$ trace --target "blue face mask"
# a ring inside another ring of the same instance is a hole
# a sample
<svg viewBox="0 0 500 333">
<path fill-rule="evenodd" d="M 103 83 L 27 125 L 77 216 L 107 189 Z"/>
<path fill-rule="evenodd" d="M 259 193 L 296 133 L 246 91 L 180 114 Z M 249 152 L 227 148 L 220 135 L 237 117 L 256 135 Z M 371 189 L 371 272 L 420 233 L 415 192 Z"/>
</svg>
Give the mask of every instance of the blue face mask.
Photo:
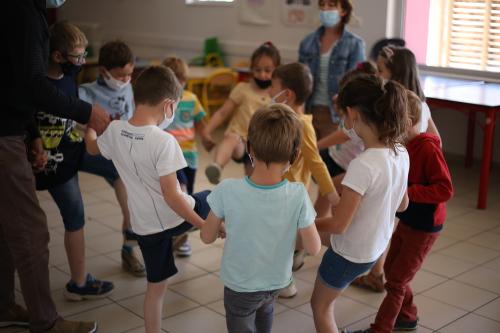
<svg viewBox="0 0 500 333">
<path fill-rule="evenodd" d="M 65 0 L 46 0 L 46 8 L 57 8 L 61 6 L 65 3 Z"/>
<path fill-rule="evenodd" d="M 327 28 L 330 28 L 336 25 L 340 22 L 341 18 L 339 14 L 338 10 L 323 10 L 321 11 L 320 12 L 320 20 L 323 26 Z"/>
</svg>

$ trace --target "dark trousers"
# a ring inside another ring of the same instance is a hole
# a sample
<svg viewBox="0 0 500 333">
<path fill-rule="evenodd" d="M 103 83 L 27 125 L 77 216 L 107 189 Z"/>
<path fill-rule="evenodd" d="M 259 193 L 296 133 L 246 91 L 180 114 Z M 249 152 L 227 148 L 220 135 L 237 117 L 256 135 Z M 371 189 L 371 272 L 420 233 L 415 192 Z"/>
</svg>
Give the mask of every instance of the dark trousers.
<svg viewBox="0 0 500 333">
<path fill-rule="evenodd" d="M 14 302 L 14 271 L 17 270 L 25 303 L 30 317 L 30 331 L 35 332 L 41 332 L 51 328 L 58 317 L 50 292 L 48 260 L 49 262 L 49 252 L 48 247 L 49 235 L 45 213 L 41 209 L 36 195 L 34 178 L 32 170 L 27 158 L 25 145 L 21 136 L 0 137 L 0 312 L 6 311 Z"/>
<path fill-rule="evenodd" d="M 411 322 L 417 320 L 417 308 L 413 301 L 413 294 L 410 283 L 420 268 L 425 258 L 431 249 L 439 234 L 420 231 L 411 228 L 400 222 L 395 232 L 392 237 L 388 254 L 385 262 L 384 269 L 387 281 L 385 285 L 387 293 L 378 311 L 375 322 L 369 331 L 374 333 L 385 332 L 392 332 L 396 320 L 404 322 Z"/>
</svg>

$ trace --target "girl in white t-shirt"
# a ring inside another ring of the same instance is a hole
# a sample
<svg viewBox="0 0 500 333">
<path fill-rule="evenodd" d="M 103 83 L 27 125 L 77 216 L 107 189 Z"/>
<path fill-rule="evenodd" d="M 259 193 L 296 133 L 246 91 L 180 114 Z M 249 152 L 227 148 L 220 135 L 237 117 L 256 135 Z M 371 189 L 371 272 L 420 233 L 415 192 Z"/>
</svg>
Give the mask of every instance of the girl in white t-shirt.
<svg viewBox="0 0 500 333">
<path fill-rule="evenodd" d="M 406 89 L 394 81 L 383 82 L 382 78 L 372 75 L 363 75 L 350 80 L 340 91 L 337 103 L 340 108 L 345 127 L 352 137 L 359 137 L 366 149 L 350 162 L 342 183 L 342 197 L 333 217 L 316 219 L 318 230 L 322 232 L 322 242 L 328 247 L 318 271 L 311 302 L 317 332 L 339 332 L 333 317 L 335 301 L 356 277 L 368 271 L 382 254 L 388 245 L 392 234 L 395 213 L 407 209 L 408 197 L 406 192 L 409 163 L 408 153 L 400 143 L 408 125 Z"/>
</svg>

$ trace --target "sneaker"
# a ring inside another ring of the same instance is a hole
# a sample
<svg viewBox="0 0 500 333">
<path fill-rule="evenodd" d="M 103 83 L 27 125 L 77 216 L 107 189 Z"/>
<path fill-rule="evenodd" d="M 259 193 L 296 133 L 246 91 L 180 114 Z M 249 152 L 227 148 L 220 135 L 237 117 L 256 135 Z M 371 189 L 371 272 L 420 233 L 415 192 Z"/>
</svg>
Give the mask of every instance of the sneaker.
<svg viewBox="0 0 500 333">
<path fill-rule="evenodd" d="M 63 293 L 66 299 L 70 301 L 79 301 L 87 299 L 100 299 L 105 297 L 111 294 L 114 288 L 113 283 L 108 281 L 103 281 L 95 279 L 91 274 L 87 274 L 85 285 L 82 287 L 77 286 L 75 282 L 71 281 L 67 283 Z"/>
<path fill-rule="evenodd" d="M 304 259 L 306 254 L 305 250 L 298 250 L 294 251 L 293 263 L 292 270 L 294 272 L 300 269 L 304 264 Z"/>
<path fill-rule="evenodd" d="M 221 171 L 221 167 L 218 165 L 214 163 L 212 163 L 205 169 L 205 173 L 210 183 L 217 185 L 220 181 Z"/>
<path fill-rule="evenodd" d="M 294 281 L 292 279 L 292 282 L 286 287 L 280 290 L 279 295 L 277 295 L 281 298 L 293 298 L 298 292 Z"/>
<path fill-rule="evenodd" d="M 401 320 L 396 320 L 393 330 L 394 331 L 412 331 L 417 330 L 417 327 L 419 319 L 417 317 L 417 320 L 408 322 L 400 321 Z"/>
<path fill-rule="evenodd" d="M 26 309 L 16 304 L 13 304 L 6 313 L 0 314 L 0 327 L 17 326 L 29 326 L 29 315 Z"/>
<path fill-rule="evenodd" d="M 122 247 L 121 255 L 122 261 L 122 268 L 133 275 L 138 277 L 142 277 L 146 275 L 146 271 L 145 267 L 136 257 L 131 249 L 128 249 L 124 247 Z"/>
<path fill-rule="evenodd" d="M 46 332 L 49 333 L 92 333 L 97 332 L 97 322 L 84 322 L 70 321 L 62 319 L 58 319 L 53 327 Z"/>
<path fill-rule="evenodd" d="M 187 257 L 191 256 L 192 252 L 192 250 L 190 244 L 186 241 L 178 247 L 175 251 L 176 256 L 181 257 Z"/>
<path fill-rule="evenodd" d="M 135 234 L 131 229 L 127 229 L 123 231 L 124 239 L 124 245 L 131 246 L 136 246 L 139 244 L 137 243 L 138 239 L 137 234 Z"/>
<path fill-rule="evenodd" d="M 375 292 L 383 292 L 384 290 L 384 274 L 377 276 L 371 273 L 368 274 L 357 278 L 352 282 L 352 286 L 353 285 L 369 289 Z"/>
</svg>

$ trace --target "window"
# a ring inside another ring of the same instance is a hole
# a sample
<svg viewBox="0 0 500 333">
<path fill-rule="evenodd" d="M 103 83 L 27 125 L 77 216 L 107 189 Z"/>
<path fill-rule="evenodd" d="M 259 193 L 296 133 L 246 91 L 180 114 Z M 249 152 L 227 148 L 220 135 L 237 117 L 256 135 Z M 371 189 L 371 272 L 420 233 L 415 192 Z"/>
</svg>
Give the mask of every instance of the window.
<svg viewBox="0 0 500 333">
<path fill-rule="evenodd" d="M 231 3 L 235 1 L 233 0 L 185 0 L 185 3 L 189 5 L 196 4 L 216 4 L 227 3 Z"/>
<path fill-rule="evenodd" d="M 493 72 L 500 72 L 500 0 L 430 0 L 429 5 L 427 42 L 425 54 L 425 65 L 446 67 Z M 407 18 L 410 13 L 406 12 Z"/>
</svg>

